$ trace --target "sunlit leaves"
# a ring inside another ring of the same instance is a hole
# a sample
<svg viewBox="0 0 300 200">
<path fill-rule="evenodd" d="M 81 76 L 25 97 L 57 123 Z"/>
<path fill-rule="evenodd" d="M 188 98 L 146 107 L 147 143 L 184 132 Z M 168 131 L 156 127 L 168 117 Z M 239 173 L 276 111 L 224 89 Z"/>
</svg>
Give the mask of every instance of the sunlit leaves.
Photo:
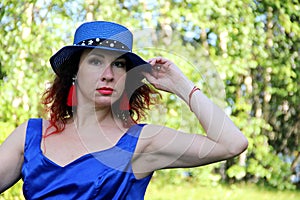
<svg viewBox="0 0 300 200">
<path fill-rule="evenodd" d="M 247 176 L 248 181 L 265 181 L 272 186 L 282 189 L 291 187 L 288 178 L 290 172 L 284 158 L 299 152 L 300 110 L 300 72 L 299 39 L 300 33 L 299 22 L 300 5 L 294 1 L 267 0 L 263 1 L 193 0 L 149 0 L 83 1 L 40 0 L 36 1 L 4 1 L 0 2 L 0 32 L 1 36 L 0 65 L 0 142 L 13 128 L 31 117 L 39 117 L 43 115 L 40 100 L 41 95 L 45 88 L 45 84 L 52 79 L 53 73 L 48 61 L 50 56 L 63 46 L 72 43 L 74 29 L 85 20 L 105 20 L 118 22 L 127 26 L 134 32 L 142 28 L 142 35 L 136 39 L 134 50 L 146 59 L 156 56 L 165 56 L 175 61 L 188 77 L 229 114 L 237 125 L 249 139 L 249 147 L 244 165 L 240 165 L 236 160 L 223 164 L 228 166 L 227 177 L 239 180 Z M 159 123 L 189 132 L 204 133 L 197 121 L 183 101 L 171 94 L 163 93 L 162 105 L 151 111 L 151 116 L 155 116 L 148 122 Z M 191 170 L 197 177 L 215 177 L 210 180 L 217 180 L 220 175 L 211 175 L 211 167 Z M 177 177 L 178 174 L 170 172 L 170 177 Z M 177 183 L 181 180 L 171 180 Z M 168 172 L 162 175 L 167 176 Z"/>
</svg>

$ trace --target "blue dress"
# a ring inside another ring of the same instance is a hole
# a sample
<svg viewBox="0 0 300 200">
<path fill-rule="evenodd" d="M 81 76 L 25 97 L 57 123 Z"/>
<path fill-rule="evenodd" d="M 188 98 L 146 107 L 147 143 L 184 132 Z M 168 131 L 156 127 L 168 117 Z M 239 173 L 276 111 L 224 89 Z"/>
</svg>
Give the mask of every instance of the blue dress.
<svg viewBox="0 0 300 200">
<path fill-rule="evenodd" d="M 24 163 L 22 167 L 23 193 L 26 199 L 44 199 L 69 200 L 74 199 L 79 200 L 100 199 L 137 200 L 144 199 L 145 192 L 151 178 L 152 174 L 142 179 L 136 179 L 132 171 L 131 160 L 134 151 L 143 125 L 139 124 L 132 126 L 121 138 L 116 145 L 108 149 L 84 155 L 63 167 L 56 164 L 43 155 L 40 147 L 42 138 L 42 119 L 30 119 L 27 126 L 24 154 Z"/>
</svg>

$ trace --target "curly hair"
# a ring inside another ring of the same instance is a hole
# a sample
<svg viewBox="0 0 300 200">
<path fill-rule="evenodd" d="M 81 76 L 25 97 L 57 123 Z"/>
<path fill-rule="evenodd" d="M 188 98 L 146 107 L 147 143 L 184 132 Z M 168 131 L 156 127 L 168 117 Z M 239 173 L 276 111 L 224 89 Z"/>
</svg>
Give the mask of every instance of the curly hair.
<svg viewBox="0 0 300 200">
<path fill-rule="evenodd" d="M 54 126 L 54 131 L 49 134 L 59 133 L 63 131 L 67 122 L 67 120 L 73 118 L 73 107 L 66 105 L 69 90 L 72 84 L 73 79 L 76 75 L 78 71 L 80 58 L 83 51 L 78 52 L 73 54 L 72 58 L 61 67 L 58 70 L 54 80 L 51 86 L 47 89 L 43 95 L 43 99 L 42 103 L 45 105 L 45 109 L 50 115 L 50 125 L 47 130 Z M 129 101 L 130 107 L 129 111 L 124 111 L 119 109 L 120 101 L 122 100 L 118 99 L 112 106 L 112 111 L 115 115 L 117 117 L 122 120 L 124 127 L 128 127 L 138 122 L 141 118 L 145 117 L 146 110 L 148 110 L 151 105 L 156 103 L 158 98 L 156 97 L 161 97 L 160 93 L 159 93 L 151 86 L 143 83 L 143 75 L 141 74 L 142 68 L 136 67 L 132 70 L 127 75 L 125 86 L 125 91 L 128 95 L 130 97 Z M 126 59 L 126 55 L 123 55 L 127 61 L 127 66 L 133 65 L 130 60 Z"/>
</svg>

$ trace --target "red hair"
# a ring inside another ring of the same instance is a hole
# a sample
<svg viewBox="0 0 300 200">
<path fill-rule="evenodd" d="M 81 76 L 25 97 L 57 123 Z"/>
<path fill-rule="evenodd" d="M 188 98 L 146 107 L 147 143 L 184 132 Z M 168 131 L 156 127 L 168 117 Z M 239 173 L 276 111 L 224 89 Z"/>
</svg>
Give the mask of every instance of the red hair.
<svg viewBox="0 0 300 200">
<path fill-rule="evenodd" d="M 58 69 L 57 74 L 51 86 L 47 89 L 43 95 L 43 99 L 42 103 L 45 105 L 46 109 L 45 109 L 50 115 L 50 125 L 47 129 L 47 132 L 51 127 L 55 130 L 48 134 L 48 135 L 62 132 L 65 128 L 65 124 L 67 123 L 67 120 L 72 118 L 73 114 L 72 110 L 75 109 L 66 105 L 69 90 L 72 84 L 73 78 L 77 73 L 79 65 L 80 57 L 82 52 L 78 52 L 72 56 L 72 62 L 66 63 Z M 126 93 L 130 95 L 130 99 L 129 101 L 130 107 L 130 111 L 123 111 L 119 109 L 120 99 L 112 105 L 112 110 L 114 114 L 123 121 L 124 126 L 128 127 L 138 122 L 141 118 L 145 117 L 145 113 L 149 106 L 155 103 L 160 95 L 153 87 L 146 84 L 142 82 L 143 77 L 140 71 L 136 70 L 132 73 L 128 73 L 125 89 Z M 129 61 L 127 65 L 131 63 Z"/>
</svg>

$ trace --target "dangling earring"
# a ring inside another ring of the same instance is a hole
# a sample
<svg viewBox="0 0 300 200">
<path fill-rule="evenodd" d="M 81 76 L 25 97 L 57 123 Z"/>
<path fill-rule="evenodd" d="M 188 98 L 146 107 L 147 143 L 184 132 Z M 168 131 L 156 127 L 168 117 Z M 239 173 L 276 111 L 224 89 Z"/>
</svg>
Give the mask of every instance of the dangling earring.
<svg viewBox="0 0 300 200">
<path fill-rule="evenodd" d="M 73 107 L 71 106 L 76 106 L 78 105 L 77 98 L 76 89 L 75 80 L 78 78 L 74 77 L 72 82 L 72 86 L 70 87 L 67 99 L 67 105 Z"/>
<path fill-rule="evenodd" d="M 127 93 L 124 91 L 120 101 L 119 108 L 119 109 L 123 111 L 127 111 L 131 109 L 130 106 L 130 105 Z"/>
</svg>

